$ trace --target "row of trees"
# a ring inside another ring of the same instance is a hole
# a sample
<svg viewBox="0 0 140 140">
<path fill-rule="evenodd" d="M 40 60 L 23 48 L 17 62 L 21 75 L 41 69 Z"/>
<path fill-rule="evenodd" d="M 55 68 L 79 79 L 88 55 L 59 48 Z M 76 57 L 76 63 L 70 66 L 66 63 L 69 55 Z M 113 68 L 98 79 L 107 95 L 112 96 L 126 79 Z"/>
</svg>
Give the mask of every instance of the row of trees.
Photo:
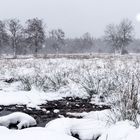
<svg viewBox="0 0 140 140">
<path fill-rule="evenodd" d="M 54 50 L 53 53 L 59 53 L 61 49 L 63 52 L 67 52 L 71 53 L 76 52 L 76 53 L 80 52 L 84 53 L 85 52 L 91 52 L 88 50 L 92 50 L 92 48 L 96 46 L 94 42 L 98 42 L 88 33 L 85 33 L 82 37 L 73 39 L 66 39 L 65 36 L 65 32 L 60 29 L 52 30 L 46 33 L 45 26 L 45 25 L 42 20 L 37 18 L 33 18 L 26 21 L 24 26 L 22 25 L 18 19 L 12 19 L 4 21 L 0 21 L 0 50 L 1 50 L 7 46 L 11 48 L 14 57 L 16 58 L 18 52 L 24 52 L 25 55 L 29 49 L 33 55 L 36 57 L 40 50 L 45 50 L 49 53 L 48 47 L 51 51 Z M 117 25 L 111 24 L 106 27 L 104 39 L 103 40 L 108 43 L 112 46 L 115 52 L 118 51 L 122 54 L 128 45 L 133 41 L 134 37 L 134 29 L 131 21 L 127 19 L 123 19 L 121 23 Z"/>
<path fill-rule="evenodd" d="M 34 52 L 35 56 L 36 55 L 38 47 L 41 46 L 45 39 L 45 34 L 43 25 L 42 20 L 40 20 L 36 18 L 32 19 L 30 19 L 26 21 L 26 26 L 24 29 L 23 27 L 20 23 L 20 21 L 16 19 L 12 19 L 5 21 L 0 21 L 0 47 L 2 48 L 4 46 L 11 46 L 13 50 L 14 57 L 16 57 L 17 52 L 17 48 L 23 44 L 24 42 L 28 43 L 28 46 L 33 46 L 35 47 Z"/>
<path fill-rule="evenodd" d="M 17 50 L 19 50 L 20 52 L 21 47 L 28 49 L 30 48 L 35 57 L 36 55 L 37 57 L 38 50 L 42 48 L 46 40 L 45 24 L 44 24 L 42 20 L 37 18 L 35 18 L 27 20 L 24 27 L 22 25 L 18 19 L 12 19 L 4 21 L 0 21 L 0 47 L 1 49 L 6 46 L 10 46 L 12 48 L 14 57 L 18 56 L 17 55 Z M 49 32 L 48 36 L 52 43 L 52 46 L 57 49 L 59 44 L 64 44 L 64 40 L 65 34 L 61 29 L 56 29 L 58 30 L 53 30 Z"/>
<path fill-rule="evenodd" d="M 88 33 L 83 34 L 81 37 L 77 38 L 65 38 L 65 35 L 64 37 L 63 33 L 61 29 L 61 35 L 60 37 L 55 33 L 57 36 L 55 40 L 54 36 L 54 34 L 52 38 L 50 35 L 46 38 L 45 48 L 42 49 L 46 50 L 43 52 L 50 53 L 84 53 L 89 52 L 93 49 L 91 48 L 95 48 L 95 43 L 94 45 L 95 39 Z M 56 30 L 54 31 L 60 31 L 58 30 L 60 29 Z"/>
</svg>

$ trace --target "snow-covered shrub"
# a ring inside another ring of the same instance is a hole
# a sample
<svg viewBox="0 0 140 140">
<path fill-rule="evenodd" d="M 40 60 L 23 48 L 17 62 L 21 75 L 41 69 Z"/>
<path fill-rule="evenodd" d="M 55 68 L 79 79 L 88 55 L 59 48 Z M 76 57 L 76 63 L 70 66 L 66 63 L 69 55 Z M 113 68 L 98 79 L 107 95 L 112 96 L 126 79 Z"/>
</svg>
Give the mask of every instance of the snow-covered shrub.
<svg viewBox="0 0 140 140">
<path fill-rule="evenodd" d="M 34 76 L 32 79 L 32 86 L 40 90 L 45 91 L 47 88 L 48 90 L 48 80 L 47 82 L 48 79 L 46 75 L 42 75 L 38 73 L 35 75 Z"/>
<path fill-rule="evenodd" d="M 138 105 L 139 106 L 138 96 L 139 92 L 139 81 L 137 77 L 133 75 L 132 75 L 131 79 L 130 79 L 125 83 L 121 83 L 123 84 L 123 88 L 122 86 L 120 90 L 116 96 L 114 102 L 112 100 L 111 106 L 112 104 L 112 109 L 111 109 L 115 116 L 115 120 L 113 119 L 111 120 L 115 122 L 118 121 L 125 120 L 129 120 L 135 122 L 135 124 L 138 128 L 139 124 L 137 120 L 137 116 L 139 111 Z"/>
<path fill-rule="evenodd" d="M 19 80 L 21 83 L 19 87 L 19 89 L 26 91 L 30 91 L 32 88 L 31 77 L 29 76 L 21 76 L 23 77 L 19 77 Z"/>
<path fill-rule="evenodd" d="M 49 85 L 49 89 L 55 91 L 59 90 L 60 88 L 61 87 L 66 86 L 68 83 L 68 73 L 66 73 L 62 71 L 60 72 L 61 71 L 54 73 L 48 76 L 47 75 L 47 80 Z M 46 86 L 45 84 L 44 87 Z"/>
<path fill-rule="evenodd" d="M 94 95 L 99 94 L 99 85 L 101 81 L 101 79 L 96 77 L 88 71 L 87 73 L 88 74 L 84 76 L 82 75 L 80 83 L 82 86 L 86 91 L 89 95 L 90 100 L 93 96 Z"/>
<path fill-rule="evenodd" d="M 46 74 L 38 73 L 32 76 L 22 76 L 18 78 L 21 82 L 20 89 L 27 91 L 29 91 L 34 87 L 39 90 L 41 90 L 45 92 L 48 91 L 56 91 L 60 89 L 62 87 L 67 85 L 68 84 L 67 73 L 63 72 L 55 72 L 57 73 Z"/>
<path fill-rule="evenodd" d="M 104 102 L 106 98 L 110 96 L 114 93 L 115 93 L 116 90 L 120 84 L 120 82 L 118 78 L 118 73 L 114 71 L 111 71 L 111 72 L 107 70 L 95 70 L 95 72 L 92 68 L 91 70 L 85 69 L 84 72 L 81 72 L 80 75 L 76 81 L 79 85 L 80 84 L 83 89 L 88 93 L 89 97 L 90 100 L 96 96 L 98 96 L 102 102 Z"/>
<path fill-rule="evenodd" d="M 37 89 L 43 90 L 42 89 L 47 78 L 45 77 L 47 76 L 42 77 L 41 75 L 37 74 L 36 75 L 30 76 L 29 75 L 25 76 L 20 76 L 18 79 L 21 83 L 19 87 L 19 89 L 26 91 L 29 91 L 34 87 Z"/>
</svg>

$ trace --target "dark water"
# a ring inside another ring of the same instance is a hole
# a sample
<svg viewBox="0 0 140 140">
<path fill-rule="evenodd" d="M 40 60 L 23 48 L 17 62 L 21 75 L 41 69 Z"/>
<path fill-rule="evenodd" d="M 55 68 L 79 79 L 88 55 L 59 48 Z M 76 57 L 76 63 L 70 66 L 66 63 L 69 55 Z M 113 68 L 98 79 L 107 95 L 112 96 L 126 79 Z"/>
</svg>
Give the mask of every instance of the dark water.
<svg viewBox="0 0 140 140">
<path fill-rule="evenodd" d="M 0 116 L 4 116 L 10 114 L 14 112 L 22 112 L 27 114 L 33 117 L 37 122 L 37 126 L 44 127 L 48 122 L 57 118 L 61 115 L 65 117 L 74 117 L 67 114 L 67 112 L 75 112 L 80 113 L 84 112 L 97 111 L 107 109 L 111 108 L 110 107 L 105 105 L 100 106 L 92 104 L 87 100 L 86 99 L 82 99 L 76 98 L 77 99 L 70 98 L 66 98 L 66 99 L 54 101 L 48 101 L 46 104 L 40 105 L 41 110 L 38 110 L 34 108 L 28 108 L 24 105 L 16 105 L 4 106 L 0 106 Z M 59 110 L 59 112 L 54 112 L 55 109 Z M 46 112 L 49 111 L 49 113 Z M 43 110 L 45 109 L 46 111 Z M 77 117 L 80 118 L 82 117 Z"/>
</svg>

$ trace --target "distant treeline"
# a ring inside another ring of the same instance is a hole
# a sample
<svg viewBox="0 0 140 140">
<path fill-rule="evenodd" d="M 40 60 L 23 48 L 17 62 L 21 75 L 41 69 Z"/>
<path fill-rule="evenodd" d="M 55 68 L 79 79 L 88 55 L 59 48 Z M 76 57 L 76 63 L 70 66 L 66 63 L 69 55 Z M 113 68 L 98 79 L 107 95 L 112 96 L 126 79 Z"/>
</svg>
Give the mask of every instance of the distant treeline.
<svg viewBox="0 0 140 140">
<path fill-rule="evenodd" d="M 18 55 L 27 55 L 31 54 L 35 56 L 35 57 L 39 54 L 50 54 L 65 53 L 63 54 L 70 53 L 100 53 L 114 53 L 114 47 L 111 43 L 107 43 L 104 37 L 97 39 L 91 36 L 88 32 L 78 38 L 66 38 L 65 36 L 65 32 L 61 29 L 54 29 L 50 31 L 48 31 L 43 20 L 36 18 L 32 18 L 34 19 L 28 19 L 23 26 L 18 19 L 11 19 L 2 21 L 1 19 L 0 24 L 0 53 L 3 54 L 10 54 L 14 56 L 12 57 L 16 57 Z M 127 46 L 127 50 L 128 52 L 139 53 L 140 51 L 140 40 L 133 39 L 133 42 L 129 43 Z"/>
</svg>

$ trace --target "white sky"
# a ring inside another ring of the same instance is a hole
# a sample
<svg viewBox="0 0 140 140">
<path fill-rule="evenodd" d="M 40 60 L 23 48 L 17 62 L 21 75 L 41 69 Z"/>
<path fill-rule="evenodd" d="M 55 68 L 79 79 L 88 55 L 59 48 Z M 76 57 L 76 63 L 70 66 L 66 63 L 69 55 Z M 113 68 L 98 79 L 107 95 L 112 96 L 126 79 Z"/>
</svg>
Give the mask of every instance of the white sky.
<svg viewBox="0 0 140 140">
<path fill-rule="evenodd" d="M 105 26 L 110 23 L 119 23 L 120 20 L 124 18 L 128 18 L 132 20 L 135 26 L 136 37 L 140 38 L 140 22 L 136 22 L 136 16 L 140 11 L 140 0 L 0 0 L 0 19 L 17 18 L 18 18 L 23 21 L 24 21 L 29 18 L 38 17 L 44 19 L 45 22 L 48 28 L 49 29 L 58 28 L 62 28 L 65 32 L 67 37 L 78 37 L 82 35 L 83 33 L 87 32 L 91 33 L 93 37 L 99 37 L 103 35 L 104 33 Z"/>
</svg>

